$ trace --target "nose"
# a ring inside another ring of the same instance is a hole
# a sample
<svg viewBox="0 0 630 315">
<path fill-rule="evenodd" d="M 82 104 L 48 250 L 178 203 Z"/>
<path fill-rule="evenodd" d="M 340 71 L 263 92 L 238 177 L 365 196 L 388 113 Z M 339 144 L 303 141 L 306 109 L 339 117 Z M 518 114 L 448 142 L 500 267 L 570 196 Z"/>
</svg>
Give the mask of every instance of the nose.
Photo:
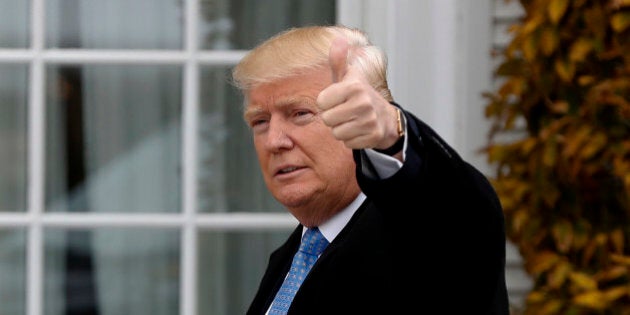
<svg viewBox="0 0 630 315">
<path fill-rule="evenodd" d="M 273 152 L 280 152 L 284 150 L 290 150 L 293 146 L 293 142 L 288 133 L 290 127 L 284 122 L 279 119 L 274 119 L 272 118 L 269 123 L 269 128 L 267 132 L 267 136 L 266 140 L 265 145 L 267 149 Z"/>
</svg>

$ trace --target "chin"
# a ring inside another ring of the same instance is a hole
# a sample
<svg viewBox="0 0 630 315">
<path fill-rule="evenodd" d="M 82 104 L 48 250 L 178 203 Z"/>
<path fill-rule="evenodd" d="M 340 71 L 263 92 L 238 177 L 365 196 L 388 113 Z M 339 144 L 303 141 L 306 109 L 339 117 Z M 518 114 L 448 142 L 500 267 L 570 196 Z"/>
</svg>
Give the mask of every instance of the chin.
<svg viewBox="0 0 630 315">
<path fill-rule="evenodd" d="M 287 208 L 299 208 L 305 205 L 309 202 L 313 200 L 314 192 L 301 188 L 291 189 L 285 186 L 285 188 L 275 192 L 273 194 L 276 200 L 277 200 Z"/>
</svg>

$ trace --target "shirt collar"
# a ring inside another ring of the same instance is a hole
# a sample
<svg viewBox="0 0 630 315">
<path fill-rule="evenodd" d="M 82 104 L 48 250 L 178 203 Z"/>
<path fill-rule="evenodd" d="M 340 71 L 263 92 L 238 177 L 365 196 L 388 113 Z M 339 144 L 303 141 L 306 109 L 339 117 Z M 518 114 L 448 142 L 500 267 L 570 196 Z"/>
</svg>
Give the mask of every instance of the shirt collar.
<svg viewBox="0 0 630 315">
<path fill-rule="evenodd" d="M 318 227 L 321 232 L 327 240 L 331 243 L 346 225 L 354 214 L 359 208 L 366 198 L 364 193 L 360 192 L 356 199 L 345 208 L 341 211 L 336 214 L 327 221 Z M 303 227 L 302 235 L 306 232 L 307 228 Z"/>
</svg>

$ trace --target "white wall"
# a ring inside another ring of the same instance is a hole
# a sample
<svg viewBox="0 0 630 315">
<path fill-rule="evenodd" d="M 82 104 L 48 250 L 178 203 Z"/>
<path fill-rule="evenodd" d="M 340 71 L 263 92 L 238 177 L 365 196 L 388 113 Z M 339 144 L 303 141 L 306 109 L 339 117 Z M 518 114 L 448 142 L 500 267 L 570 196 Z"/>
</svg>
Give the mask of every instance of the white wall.
<svg viewBox="0 0 630 315">
<path fill-rule="evenodd" d="M 483 101 L 480 96 L 482 91 L 491 89 L 490 58 L 492 13 L 491 0 L 460 1 L 456 0 L 389 0 L 340 0 L 339 5 L 339 20 L 346 25 L 359 27 L 367 31 L 374 43 L 384 48 L 389 58 L 389 83 L 395 100 L 432 126 L 468 160 L 482 170 L 486 170 L 485 157 L 476 152 L 485 142 L 487 122 L 483 118 Z"/>
</svg>

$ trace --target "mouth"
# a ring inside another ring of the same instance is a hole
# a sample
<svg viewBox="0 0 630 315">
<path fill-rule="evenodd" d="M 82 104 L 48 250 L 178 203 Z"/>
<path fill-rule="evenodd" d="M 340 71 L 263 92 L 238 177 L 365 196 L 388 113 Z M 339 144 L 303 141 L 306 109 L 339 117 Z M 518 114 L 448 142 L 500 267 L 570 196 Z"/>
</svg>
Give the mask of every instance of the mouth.
<svg viewBox="0 0 630 315">
<path fill-rule="evenodd" d="M 276 176 L 279 176 L 293 173 L 300 170 L 305 168 L 306 167 L 292 166 L 287 166 L 277 169 L 277 171 L 275 173 Z"/>
</svg>

